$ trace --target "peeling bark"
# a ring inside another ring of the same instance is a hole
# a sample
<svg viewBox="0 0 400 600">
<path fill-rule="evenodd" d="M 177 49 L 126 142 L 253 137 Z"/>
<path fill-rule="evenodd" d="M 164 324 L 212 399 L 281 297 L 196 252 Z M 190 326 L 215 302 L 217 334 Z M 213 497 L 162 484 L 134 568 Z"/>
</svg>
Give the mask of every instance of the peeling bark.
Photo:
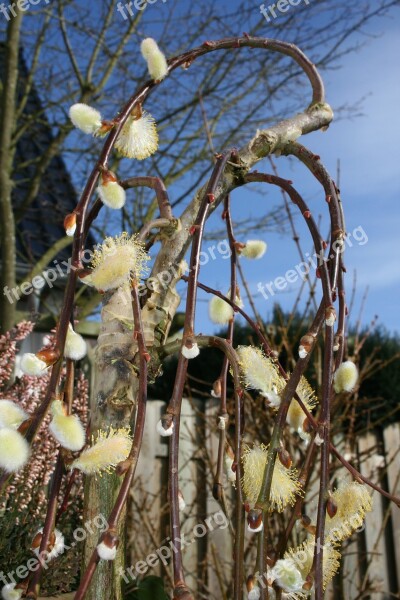
<svg viewBox="0 0 400 600">
<path fill-rule="evenodd" d="M 104 296 L 103 301 L 101 330 L 98 339 L 95 360 L 95 386 L 91 406 L 91 433 L 110 428 L 133 427 L 136 414 L 136 396 L 138 389 L 137 367 L 138 347 L 133 335 L 134 323 L 130 290 L 128 286 Z M 183 270 L 179 267 L 169 271 L 173 277 L 171 283 L 166 286 L 167 290 L 162 305 L 159 300 L 164 288 L 159 279 L 155 280 L 152 293 L 142 311 L 146 344 L 150 351 L 155 350 L 165 340 L 180 301 L 179 295 L 175 292 L 175 287 L 181 276 Z M 124 568 L 125 509 L 119 521 L 118 535 L 120 542 L 116 560 L 100 562 L 86 596 L 87 600 L 98 600 L 107 589 L 107 597 L 116 600 L 122 600 L 121 579 L 120 571 Z M 115 503 L 122 479 L 114 474 L 101 477 L 87 476 L 85 487 L 85 498 L 84 521 L 89 521 L 100 514 L 107 518 Z M 95 532 L 86 538 L 83 565 L 87 563 L 98 542 L 99 532 Z M 159 368 L 158 355 L 154 352 L 150 366 L 151 377 L 155 376 Z"/>
<path fill-rule="evenodd" d="M 94 436 L 99 429 L 106 430 L 111 426 L 115 428 L 130 427 L 131 413 L 134 409 L 138 381 L 133 367 L 137 346 L 133 339 L 133 314 L 129 287 L 114 292 L 103 297 L 102 323 L 95 355 L 95 387 L 91 403 L 91 431 Z M 85 486 L 85 498 L 84 521 L 90 521 L 100 514 L 107 518 L 113 508 L 120 486 L 120 478 L 115 474 L 100 477 L 87 476 Z M 107 597 L 117 600 L 122 600 L 119 571 L 123 564 L 123 552 L 119 551 L 115 561 L 100 561 L 91 586 L 86 596 L 88 600 L 96 600 L 102 596 L 101 591 L 107 590 Z M 100 531 L 95 531 L 85 541 L 84 563 L 86 565 L 98 541 Z M 121 539 L 120 548 L 124 548 L 124 514 L 122 516 L 118 533 Z"/>
</svg>

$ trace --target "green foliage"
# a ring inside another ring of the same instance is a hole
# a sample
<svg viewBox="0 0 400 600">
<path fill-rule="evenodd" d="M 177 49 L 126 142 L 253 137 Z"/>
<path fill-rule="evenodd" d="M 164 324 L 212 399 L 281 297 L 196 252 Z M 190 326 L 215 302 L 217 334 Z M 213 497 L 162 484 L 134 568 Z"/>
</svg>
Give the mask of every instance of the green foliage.
<svg viewBox="0 0 400 600">
<path fill-rule="evenodd" d="M 128 593 L 124 595 L 124 600 L 168 600 L 169 596 L 165 592 L 163 580 L 161 578 L 154 576 L 149 576 L 141 580 L 138 585 L 133 591 Z"/>
<path fill-rule="evenodd" d="M 37 508 L 37 501 L 40 494 L 40 489 L 32 489 L 32 501 L 22 508 L 20 504 L 2 511 L 0 518 L 0 527 L 2 534 L 0 541 L 0 572 L 3 572 L 9 583 L 12 579 L 7 577 L 7 573 L 15 573 L 17 567 L 27 565 L 28 561 L 36 557 L 30 547 L 33 539 L 39 528 L 43 525 L 45 516 L 45 506 L 43 502 Z M 80 552 L 82 547 L 79 543 L 48 563 L 43 580 L 41 591 L 42 595 L 57 595 L 75 589 L 80 574 Z M 68 508 L 57 525 L 58 529 L 63 532 L 67 544 L 71 546 L 72 533 L 76 528 L 82 526 L 81 517 L 82 508 L 80 500 L 76 499 Z M 22 489 L 18 488 L 16 493 L 21 492 L 18 498 L 23 498 Z M 16 581 L 20 581 L 17 574 Z"/>
</svg>

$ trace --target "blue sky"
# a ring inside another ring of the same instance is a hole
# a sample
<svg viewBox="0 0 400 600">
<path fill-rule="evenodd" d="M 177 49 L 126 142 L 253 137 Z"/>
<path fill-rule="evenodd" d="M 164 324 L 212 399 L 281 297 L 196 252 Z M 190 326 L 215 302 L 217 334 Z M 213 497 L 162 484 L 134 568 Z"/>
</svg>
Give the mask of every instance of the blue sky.
<svg viewBox="0 0 400 600">
<path fill-rule="evenodd" d="M 380 33 L 378 37 L 362 38 L 367 43 L 356 53 L 350 53 L 343 57 L 340 68 L 324 74 L 327 100 L 333 107 L 356 103 L 360 98 L 364 98 L 361 105 L 362 117 L 334 121 L 326 133 L 316 132 L 299 140 L 319 155 L 331 173 L 336 174 L 337 159 L 341 161 L 341 189 L 348 233 L 357 229 L 362 245 L 356 242 L 346 248 L 345 261 L 347 269 L 347 297 L 351 295 L 354 272 L 357 278 L 356 296 L 350 320 L 353 324 L 358 317 L 362 297 L 368 286 L 369 290 L 361 321 L 366 325 L 378 314 L 379 322 L 391 331 L 400 330 L 399 307 L 400 279 L 399 227 L 400 223 L 399 143 L 400 126 L 397 115 L 400 99 L 400 82 L 397 59 L 400 55 L 400 11 L 393 10 L 391 16 L 374 24 L 373 33 Z M 268 251 L 260 261 L 243 261 L 250 288 L 255 295 L 257 308 L 265 318 L 271 315 L 274 300 L 287 309 L 292 308 L 300 283 L 290 285 L 285 291 L 276 293 L 273 299 L 265 300 L 257 290 L 258 282 L 270 282 L 299 263 L 300 259 L 290 237 L 274 233 L 261 236 L 268 242 Z M 323 197 L 315 183 L 302 166 L 281 158 L 276 161 L 280 174 L 291 179 L 309 204 L 314 216 L 321 214 L 327 209 Z M 229 283 L 228 261 L 221 258 L 207 262 L 199 279 L 225 291 Z M 260 214 L 260 197 L 242 190 L 234 194 L 233 205 L 238 217 L 251 212 L 256 219 Z M 209 329 L 206 296 L 202 294 L 196 319 L 199 330 Z M 278 192 L 267 196 L 276 205 L 279 201 Z M 309 240 L 305 237 L 304 252 L 311 250 Z M 268 164 L 264 163 L 262 170 L 270 172 Z M 265 36 L 271 35 L 266 22 Z M 297 220 L 299 231 L 303 231 L 301 221 Z M 327 226 L 322 226 L 322 231 L 327 231 Z M 206 242 L 205 251 L 211 243 Z"/>
<path fill-rule="evenodd" d="M 357 278 L 356 295 L 350 321 L 354 323 L 358 317 L 361 300 L 368 286 L 369 290 L 361 321 L 367 325 L 375 315 L 391 331 L 400 330 L 398 299 L 400 288 L 399 240 L 398 227 L 400 223 L 398 161 L 398 144 L 400 129 L 397 115 L 400 98 L 400 80 L 398 74 L 398 58 L 400 54 L 400 11 L 393 8 L 388 17 L 370 22 L 366 30 L 352 38 L 351 43 L 360 42 L 365 43 L 358 52 L 345 53 L 338 63 L 340 67 L 323 72 L 327 100 L 334 109 L 343 105 L 353 106 L 363 97 L 360 109 L 363 115 L 356 118 L 334 120 L 327 133 L 317 132 L 299 140 L 319 155 L 330 172 L 335 175 L 337 160 L 341 161 L 341 189 L 348 232 L 363 231 L 362 244 L 356 243 L 346 249 L 345 262 L 347 269 L 346 289 L 349 298 L 352 290 L 354 272 Z M 291 284 L 282 292 L 277 291 L 272 299 L 265 300 L 257 289 L 259 281 L 266 284 L 281 276 L 301 262 L 290 234 L 268 233 L 261 236 L 268 244 L 268 251 L 260 261 L 243 261 L 246 277 L 259 311 L 266 320 L 271 314 L 274 302 L 279 302 L 285 310 L 291 310 L 301 282 Z M 303 166 L 284 157 L 276 160 L 280 176 L 290 178 L 308 203 L 316 219 L 327 211 L 321 190 Z M 269 190 L 264 196 L 242 189 L 234 193 L 232 199 L 234 220 L 239 220 L 251 216 L 256 223 L 270 207 L 282 204 L 279 190 Z M 218 255 L 216 260 L 210 259 L 201 271 L 200 280 L 226 292 L 229 286 L 229 261 Z M 149 9 L 150 22 L 144 21 L 140 36 L 158 36 L 165 18 L 167 4 L 160 1 Z M 197 315 L 197 331 L 210 331 L 213 327 L 208 318 L 208 295 L 200 294 Z M 239 5 L 239 0 L 219 0 L 215 6 L 223 30 L 223 14 L 234 11 Z M 257 32 L 259 36 L 276 37 L 279 18 L 274 22 L 264 21 L 263 28 Z M 309 236 L 300 218 L 295 221 L 301 236 L 304 253 L 311 250 Z M 248 29 L 260 19 L 259 0 L 247 0 L 255 5 L 249 21 L 240 26 Z M 311 0 L 310 5 L 290 9 L 308 11 L 311 19 L 320 19 L 317 0 Z M 175 0 L 174 9 L 177 17 L 186 0 Z M 181 189 L 171 186 L 170 195 L 173 201 L 180 193 Z M 214 216 L 210 225 L 221 229 L 220 217 Z M 265 161 L 257 166 L 261 170 L 270 172 L 269 164 Z M 321 231 L 328 232 L 328 223 L 323 217 Z M 308 103 L 310 95 L 305 89 L 304 107 Z M 206 242 L 204 250 L 207 255 L 211 242 Z M 122 17 L 116 13 L 115 19 L 122 23 Z M 193 9 L 203 10 L 199 2 Z M 185 288 L 183 284 L 178 287 L 183 293 Z M 229 30 L 226 35 L 235 34 Z"/>
</svg>

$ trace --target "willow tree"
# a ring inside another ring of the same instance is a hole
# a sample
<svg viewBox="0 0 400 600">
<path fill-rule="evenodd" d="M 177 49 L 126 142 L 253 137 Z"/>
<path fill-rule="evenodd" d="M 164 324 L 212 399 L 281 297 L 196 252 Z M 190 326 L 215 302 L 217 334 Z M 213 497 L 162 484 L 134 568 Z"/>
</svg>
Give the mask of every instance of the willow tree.
<svg viewBox="0 0 400 600">
<path fill-rule="evenodd" d="M 202 352 L 217 348 L 225 358 L 214 392 L 220 399 L 218 418 L 219 449 L 215 477 L 214 496 L 221 503 L 225 484 L 222 468 L 229 422 L 234 428 L 229 478 L 235 480 L 234 555 L 232 561 L 233 599 L 243 598 L 245 579 L 244 535 L 245 523 L 257 538 L 257 557 L 247 582 L 249 597 L 266 599 L 277 592 L 301 598 L 312 591 L 319 600 L 340 562 L 340 545 L 362 522 L 371 505 L 368 485 L 400 504 L 399 500 L 364 478 L 337 450 L 330 439 L 330 408 L 335 394 L 348 394 L 357 384 L 357 368 L 346 356 L 345 330 L 346 314 L 343 255 L 346 232 L 338 188 L 319 157 L 297 141 L 300 137 L 329 127 L 334 114 L 325 99 L 323 82 L 314 64 L 295 45 L 277 40 L 247 36 L 208 41 L 167 61 L 154 40 L 146 39 L 141 45 L 151 78 L 116 112 L 102 116 L 98 110 L 79 102 L 70 109 L 71 122 L 86 133 L 107 137 L 73 213 L 65 217 L 66 232 L 73 237 L 72 266 L 53 346 L 23 358 L 22 364 L 31 375 L 52 367 L 46 397 L 32 416 L 15 414 L 16 409 L 4 404 L 5 437 L 13 442 L 3 446 L 1 485 L 6 486 L 12 471 L 28 459 L 27 447 L 50 408 L 53 416 L 50 429 L 61 445 L 50 488 L 46 519 L 36 541 L 39 554 L 53 550 L 58 538 L 55 534 L 61 482 L 81 470 L 85 475 L 85 521 L 106 514 L 107 524 L 101 535 L 90 530 L 85 544 L 84 565 L 75 599 L 122 598 L 121 573 L 123 566 L 126 505 L 129 492 L 135 493 L 135 471 L 142 447 L 148 382 L 160 374 L 161 358 L 176 353 L 178 357 L 173 395 L 157 428 L 158 435 L 169 437 L 169 477 L 170 535 L 176 550 L 173 555 L 173 597 L 188 600 L 195 598 L 186 583 L 182 559 L 182 541 L 179 508 L 179 462 L 181 407 L 188 362 Z M 137 161 L 157 152 L 158 139 L 155 121 L 145 108 L 149 98 L 160 94 L 165 81 L 175 69 L 194 70 L 206 55 L 239 53 L 248 47 L 255 54 L 277 53 L 290 58 L 301 70 L 311 89 L 310 101 L 300 113 L 256 131 L 242 148 L 219 148 L 205 185 L 199 188 L 181 213 L 172 208 L 165 182 L 151 174 L 122 178 L 109 169 L 114 152 Z M 237 257 L 247 249 L 234 236 L 235 190 L 254 182 L 283 189 L 307 226 L 318 259 L 319 297 L 313 321 L 300 340 L 297 363 L 290 375 L 280 366 L 266 337 L 238 302 Z M 82 427 L 72 413 L 74 361 L 82 357 L 82 339 L 74 331 L 74 296 L 79 280 L 102 293 L 101 329 L 96 348 L 95 390 L 92 396 L 90 435 L 85 449 Z M 89 269 L 83 258 L 85 239 L 105 205 L 119 211 L 129 200 L 133 188 L 148 187 L 155 192 L 158 213 L 138 231 L 125 231 L 108 238 L 94 251 Z M 292 157 L 302 163 L 321 185 L 323 205 L 330 220 L 330 240 L 326 242 L 308 205 L 290 181 L 253 169 L 260 161 L 273 154 Z M 200 254 L 209 216 L 221 210 L 230 244 L 230 293 L 227 297 L 201 282 Z M 244 389 L 256 389 L 275 413 L 271 439 L 257 440 L 262 445 L 246 446 Z M 228 324 L 227 338 L 197 333 L 195 319 L 199 287 L 222 300 L 216 308 Z M 304 522 L 307 538 L 300 547 L 288 549 L 288 538 L 301 509 L 311 470 L 320 474 L 316 522 Z M 324 345 L 322 395 L 317 399 L 303 377 L 317 343 Z M 304 459 L 295 469 L 285 442 L 287 418 L 308 441 Z M 259 346 L 231 347 L 236 311 L 243 315 L 252 327 Z M 168 334 L 180 301 L 175 285 L 182 279 L 187 282 L 182 338 L 168 343 Z M 40 566 L 12 591 L 19 597 L 37 598 L 44 565 Z M 330 484 L 330 457 L 336 456 L 354 480 L 333 491 Z M 270 515 L 290 507 L 294 506 L 279 540 L 271 539 Z M 234 412 L 227 410 L 227 375 L 230 368 L 234 383 Z M 161 245 L 149 272 L 149 251 L 157 240 Z M 190 250 L 189 265 L 183 260 Z"/>
<path fill-rule="evenodd" d="M 222 37 L 225 31 L 246 31 L 251 35 L 265 35 L 266 20 L 250 0 L 239 0 L 234 7 L 205 0 L 200 5 L 180 0 L 173 2 L 140 2 L 141 9 L 125 20 L 119 13 L 117 0 L 102 0 L 93 11 L 82 1 L 59 0 L 55 2 L 32 3 L 12 17 L 8 7 L 0 19 L 0 88 L 0 157 L 1 263 L 0 328 L 5 333 L 16 321 L 16 303 L 9 302 L 3 290 L 12 289 L 46 269 L 71 241 L 69 237 L 48 239 L 48 248 L 43 256 L 38 256 L 30 243 L 30 236 L 21 235 L 21 223 L 34 205 L 46 194 L 42 183 L 55 158 L 63 156 L 69 165 L 73 182 L 78 190 L 99 150 L 99 144 L 75 135 L 65 107 L 75 102 L 96 103 L 97 107 L 108 112 L 110 97 L 118 107 L 146 77 L 145 67 L 135 60 L 133 50 L 141 31 L 156 29 L 161 47 L 168 48 L 170 56 L 202 42 L 206 36 Z M 205 58 L 196 70 L 189 69 L 182 79 L 176 71 L 165 83 L 165 93 L 156 110 L 160 129 L 160 149 L 148 160 L 149 172 L 160 174 L 169 189 L 175 185 L 174 206 L 182 205 L 206 177 L 212 158 L 213 148 L 240 144 L 247 122 L 254 128 L 265 126 L 267 107 L 269 124 L 279 115 L 274 101 L 285 91 L 288 110 L 298 110 L 302 102 L 297 93 L 301 79 L 295 63 L 292 67 L 277 55 L 254 56 L 250 62 L 245 53 L 232 53 Z M 324 69 L 338 63 L 342 55 L 358 46 L 352 37 L 370 21 L 386 13 L 396 0 L 382 0 L 350 6 L 343 0 L 332 5 L 328 0 L 321 0 L 318 5 L 318 18 L 311 18 L 306 5 L 281 15 L 274 23 L 274 35 L 297 44 L 312 57 L 318 57 L 318 68 Z M 127 205 L 115 221 L 114 227 L 137 229 L 153 217 L 157 205 L 152 189 L 141 187 L 135 191 L 136 203 Z M 49 132 L 49 142 L 21 163 L 18 149 L 41 136 L 42 131 Z M 81 319 L 92 311 L 98 298 L 95 294 L 90 304 L 77 296 Z M 274 210 L 257 226 L 271 227 L 281 222 L 280 211 Z M 102 235 L 106 230 L 110 214 L 96 220 L 95 231 Z M 55 205 L 46 218 L 57 228 L 60 216 Z M 115 161 L 120 176 L 130 176 L 126 163 Z M 19 261 L 32 273 L 27 277 L 16 272 Z M 255 102 L 247 102 L 253 91 Z M 268 99 L 264 92 L 268 80 Z M 183 29 L 188 32 L 184 39 L 181 34 Z M 41 100 L 32 104 L 32 96 Z M 42 312 L 48 314 L 46 307 L 42 306 Z"/>
</svg>

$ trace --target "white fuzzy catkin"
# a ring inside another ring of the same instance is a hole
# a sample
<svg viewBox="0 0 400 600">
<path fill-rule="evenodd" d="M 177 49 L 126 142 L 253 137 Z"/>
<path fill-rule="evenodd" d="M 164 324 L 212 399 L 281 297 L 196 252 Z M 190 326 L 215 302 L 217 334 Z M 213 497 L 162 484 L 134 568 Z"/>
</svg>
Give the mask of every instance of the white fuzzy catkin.
<svg viewBox="0 0 400 600">
<path fill-rule="evenodd" d="M 155 153 L 158 147 L 158 135 L 155 120 L 150 114 L 143 110 L 141 117 L 137 118 L 133 116 L 129 116 L 122 128 L 118 136 L 115 144 L 115 148 L 122 156 L 139 160 L 143 160 Z"/>
<path fill-rule="evenodd" d="M 336 393 L 347 392 L 353 391 L 357 384 L 358 378 L 358 370 L 356 366 L 353 362 L 348 360 L 342 363 L 337 370 L 334 375 L 334 388 Z"/>
<path fill-rule="evenodd" d="M 35 354 L 31 353 L 25 353 L 22 357 L 20 363 L 20 367 L 24 374 L 31 376 L 41 376 L 46 374 L 47 367 L 46 363 L 38 358 Z"/>
<path fill-rule="evenodd" d="M 103 542 L 101 542 L 101 543 L 97 545 L 97 552 L 99 556 L 102 560 L 112 561 L 116 558 L 117 548 L 116 546 L 115 546 L 111 548 L 108 546 Z"/>
<path fill-rule="evenodd" d="M 157 433 L 163 437 L 170 437 L 173 433 L 174 424 L 172 422 L 168 429 L 165 429 L 163 426 L 162 420 L 159 420 L 156 426 Z"/>
<path fill-rule="evenodd" d="M 52 549 L 48 552 L 47 556 L 47 560 L 51 560 L 55 558 L 64 552 L 65 544 L 65 540 L 63 535 L 58 529 L 54 529 L 55 539 L 54 545 Z M 35 548 L 33 548 L 33 552 L 39 557 L 40 551 L 40 543 L 39 546 Z M 43 532 L 43 527 L 38 530 L 36 535 L 40 533 L 41 535 Z"/>
<path fill-rule="evenodd" d="M 281 376 L 275 363 L 271 358 L 265 356 L 261 349 L 251 346 L 238 346 L 237 351 L 242 377 L 246 388 L 258 390 L 269 402 L 272 407 L 278 407 L 281 401 L 280 394 L 285 386 L 285 381 Z"/>
<path fill-rule="evenodd" d="M 146 273 L 148 269 L 145 265 L 150 258 L 146 251 L 143 242 L 139 241 L 137 235 L 130 235 L 125 232 L 115 237 L 107 237 L 102 244 L 95 249 L 92 256 L 91 266 L 93 269 L 90 275 L 82 280 L 86 283 L 92 285 L 102 292 L 124 286 L 133 280 L 137 280 Z"/>
<path fill-rule="evenodd" d="M 141 42 L 141 50 L 143 58 L 146 60 L 150 76 L 156 81 L 160 81 L 164 79 L 168 73 L 168 65 L 165 56 L 160 50 L 156 41 L 152 38 L 147 38 Z"/>
<path fill-rule="evenodd" d="M 186 507 L 186 503 L 183 496 L 181 492 L 179 492 L 178 495 L 178 501 L 179 511 L 184 511 Z"/>
<path fill-rule="evenodd" d="M 118 181 L 110 181 L 103 183 L 102 178 L 97 190 L 100 198 L 104 205 L 110 208 L 115 210 L 120 209 L 125 205 L 126 199 L 126 193 L 123 187 L 119 185 Z"/>
<path fill-rule="evenodd" d="M 86 356 L 87 352 L 87 345 L 85 341 L 82 336 L 75 332 L 70 324 L 69 324 L 64 351 L 65 357 L 74 360 L 80 360 Z"/>
<path fill-rule="evenodd" d="M 300 345 L 298 350 L 299 356 L 299 358 L 303 359 L 307 357 L 308 353 L 303 345 Z"/>
<path fill-rule="evenodd" d="M 290 403 L 286 418 L 287 423 L 294 429 L 303 440 L 308 442 L 310 438 L 310 434 L 304 431 L 303 427 L 306 417 L 300 405 L 294 397 Z M 311 412 L 317 403 L 317 398 L 314 391 L 304 376 L 302 376 L 298 385 L 296 391 L 306 408 Z"/>
<path fill-rule="evenodd" d="M 227 324 L 233 317 L 234 312 L 232 307 L 224 300 L 215 295 L 209 302 L 209 314 L 211 321 L 217 324 Z"/>
<path fill-rule="evenodd" d="M 240 295 L 240 293 L 238 289 L 237 290 L 234 300 L 233 300 L 236 305 L 240 308 L 242 308 L 244 307 L 244 303 Z M 231 289 L 230 287 L 226 296 L 229 300 L 231 297 Z"/>
<path fill-rule="evenodd" d="M 15 589 L 16 584 L 15 583 L 11 583 L 4 586 L 1 591 L 1 596 L 3 600 L 20 600 L 22 596 L 23 590 L 21 589 Z"/>
<path fill-rule="evenodd" d="M 336 317 L 335 313 L 332 313 L 325 321 L 326 326 L 333 327 L 335 323 L 336 319 Z"/>
<path fill-rule="evenodd" d="M 226 452 L 224 458 L 224 463 L 226 474 L 228 479 L 231 483 L 235 483 L 236 481 L 236 472 L 232 470 L 232 466 L 234 462 L 233 458 L 231 458 Z"/>
<path fill-rule="evenodd" d="M 76 229 L 76 222 L 74 225 L 66 229 L 65 232 L 68 237 L 73 237 L 75 233 Z"/>
<path fill-rule="evenodd" d="M 100 112 L 86 104 L 82 103 L 78 103 L 71 106 L 69 112 L 69 116 L 74 126 L 87 134 L 94 134 L 102 127 L 102 118 Z"/>
<path fill-rule="evenodd" d="M 218 426 L 217 424 L 218 429 L 223 430 L 227 429 L 226 428 L 226 422 L 225 417 L 221 416 L 219 416 L 218 419 Z"/>
<path fill-rule="evenodd" d="M 244 257 L 250 259 L 260 259 L 265 253 L 267 249 L 267 245 L 264 241 L 260 240 L 247 240 L 245 248 L 242 249 L 240 254 Z"/>
<path fill-rule="evenodd" d="M 15 472 L 24 467 L 28 460 L 30 451 L 29 445 L 25 438 L 20 433 L 14 429 L 8 428 L 0 429 L 0 467 L 9 473 Z"/>
<path fill-rule="evenodd" d="M 85 430 L 78 416 L 76 415 L 66 415 L 61 401 L 57 400 L 52 403 L 51 411 L 52 409 L 53 418 L 49 426 L 49 430 L 57 441 L 61 444 L 61 446 L 72 451 L 77 451 L 81 450 L 85 443 Z"/>
<path fill-rule="evenodd" d="M 191 348 L 190 348 L 185 345 L 183 345 L 181 351 L 183 356 L 188 359 L 192 359 L 196 357 L 200 354 L 200 351 L 198 346 L 196 342 L 195 344 L 193 344 Z"/>
<path fill-rule="evenodd" d="M 0 428 L 13 428 L 15 429 L 19 427 L 21 423 L 28 419 L 29 415 L 13 401 L 8 400 L 0 400 Z"/>
<path fill-rule="evenodd" d="M 278 560 L 272 571 L 276 583 L 287 592 L 297 593 L 296 592 L 302 593 L 303 589 L 302 588 L 304 581 L 302 575 L 291 558 Z"/>
</svg>

